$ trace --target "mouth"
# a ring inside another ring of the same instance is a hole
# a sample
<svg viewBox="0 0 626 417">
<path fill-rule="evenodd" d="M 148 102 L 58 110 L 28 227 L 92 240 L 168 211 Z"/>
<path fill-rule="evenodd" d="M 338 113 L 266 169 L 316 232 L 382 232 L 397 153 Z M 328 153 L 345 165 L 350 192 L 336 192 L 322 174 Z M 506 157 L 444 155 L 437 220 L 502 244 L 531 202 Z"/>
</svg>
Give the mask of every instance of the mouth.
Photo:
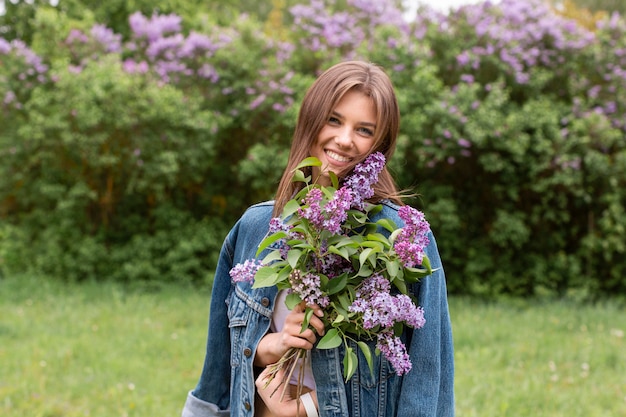
<svg viewBox="0 0 626 417">
<path fill-rule="evenodd" d="M 329 150 L 325 150 L 325 154 L 333 161 L 340 163 L 344 163 L 352 161 L 353 158 L 340 155 L 333 151 Z"/>
</svg>

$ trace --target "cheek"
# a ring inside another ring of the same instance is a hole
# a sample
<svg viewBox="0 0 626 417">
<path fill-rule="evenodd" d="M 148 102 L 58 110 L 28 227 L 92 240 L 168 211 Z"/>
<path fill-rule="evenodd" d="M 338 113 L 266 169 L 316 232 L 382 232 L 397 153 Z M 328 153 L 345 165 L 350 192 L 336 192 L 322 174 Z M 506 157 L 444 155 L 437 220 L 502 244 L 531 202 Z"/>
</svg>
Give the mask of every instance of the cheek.
<svg viewBox="0 0 626 417">
<path fill-rule="evenodd" d="M 372 151 L 374 147 L 375 141 L 373 138 L 363 138 L 358 141 L 355 144 L 359 154 L 368 154 Z"/>
</svg>

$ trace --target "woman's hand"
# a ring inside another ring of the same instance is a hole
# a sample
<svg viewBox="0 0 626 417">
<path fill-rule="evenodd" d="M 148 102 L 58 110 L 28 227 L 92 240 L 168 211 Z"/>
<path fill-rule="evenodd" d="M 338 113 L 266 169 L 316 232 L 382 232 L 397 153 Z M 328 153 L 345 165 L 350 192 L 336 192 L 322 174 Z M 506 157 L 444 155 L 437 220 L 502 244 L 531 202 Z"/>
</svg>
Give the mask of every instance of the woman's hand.
<svg viewBox="0 0 626 417">
<path fill-rule="evenodd" d="M 303 302 L 294 307 L 287 316 L 283 327 L 280 332 L 269 333 L 264 336 L 259 343 L 254 362 L 256 366 L 266 366 L 269 364 L 277 362 L 290 348 L 299 348 L 310 350 L 316 341 L 318 335 L 323 337 L 324 331 L 324 325 L 321 319 L 323 313 L 320 307 L 315 305 L 310 306 L 314 313 L 311 317 L 309 323 L 309 327 L 302 332 L 302 324 L 305 318 L 305 314 L 306 304 Z"/>
<path fill-rule="evenodd" d="M 285 377 L 285 371 L 281 369 L 277 373 L 274 379 L 268 382 L 268 369 L 266 368 L 255 381 L 257 392 L 263 403 L 255 405 L 259 408 L 266 408 L 271 413 L 273 417 L 306 417 L 307 415 L 305 408 L 302 402 L 297 400 L 291 390 L 292 386 L 287 386 L 283 394 L 283 390 L 286 380 L 282 386 L 281 383 Z M 310 394 L 316 407 L 318 407 L 317 402 L 316 392 L 311 390 Z"/>
</svg>

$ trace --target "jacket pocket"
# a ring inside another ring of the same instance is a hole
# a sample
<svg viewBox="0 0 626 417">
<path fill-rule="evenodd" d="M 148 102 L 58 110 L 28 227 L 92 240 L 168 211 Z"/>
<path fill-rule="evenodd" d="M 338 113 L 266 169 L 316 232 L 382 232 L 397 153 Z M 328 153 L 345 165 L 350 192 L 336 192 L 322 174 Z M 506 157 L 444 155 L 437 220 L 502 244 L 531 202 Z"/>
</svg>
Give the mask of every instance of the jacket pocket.
<svg viewBox="0 0 626 417">
<path fill-rule="evenodd" d="M 369 367 L 366 359 L 361 349 L 354 344 L 353 349 L 357 353 L 359 364 L 357 374 L 358 372 L 358 382 L 360 386 L 366 389 L 376 389 L 381 383 L 385 383 L 393 374 L 393 370 L 390 363 L 384 358 L 382 354 L 378 355 L 375 354 L 376 346 L 376 341 L 368 341 L 367 343 L 370 349 L 373 365 L 373 370 Z"/>
<path fill-rule="evenodd" d="M 235 287 L 235 291 L 232 292 L 231 297 L 228 303 L 228 316 L 231 341 L 231 366 L 238 366 L 241 362 L 241 353 L 244 348 L 243 346 L 245 342 L 245 334 L 252 310 L 246 301 L 247 295 L 242 291 Z"/>
</svg>

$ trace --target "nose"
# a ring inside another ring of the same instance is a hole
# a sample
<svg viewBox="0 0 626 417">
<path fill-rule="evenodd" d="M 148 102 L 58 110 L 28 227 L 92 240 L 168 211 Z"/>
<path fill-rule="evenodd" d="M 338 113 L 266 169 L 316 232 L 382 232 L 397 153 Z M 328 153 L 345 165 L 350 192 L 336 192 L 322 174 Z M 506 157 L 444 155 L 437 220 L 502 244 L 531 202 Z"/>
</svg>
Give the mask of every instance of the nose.
<svg viewBox="0 0 626 417">
<path fill-rule="evenodd" d="M 337 133 L 334 139 L 336 144 L 341 147 L 344 148 L 350 148 L 352 145 L 353 141 L 352 136 L 352 132 L 348 129 L 344 128 L 337 132 Z"/>
</svg>

